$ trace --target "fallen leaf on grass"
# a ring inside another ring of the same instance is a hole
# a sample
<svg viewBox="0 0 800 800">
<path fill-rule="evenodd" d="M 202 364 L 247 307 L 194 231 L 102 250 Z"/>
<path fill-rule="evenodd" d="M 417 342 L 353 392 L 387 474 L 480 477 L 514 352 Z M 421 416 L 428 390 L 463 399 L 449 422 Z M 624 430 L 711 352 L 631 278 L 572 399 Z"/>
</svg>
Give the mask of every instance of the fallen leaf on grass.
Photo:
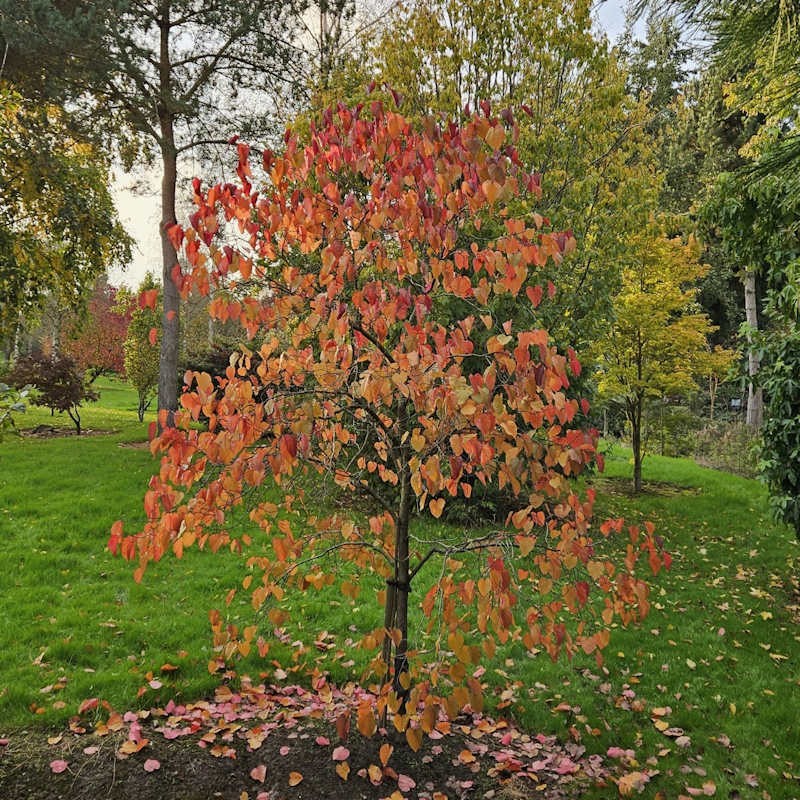
<svg viewBox="0 0 800 800">
<path fill-rule="evenodd" d="M 161 765 L 159 761 L 155 759 L 147 759 L 144 764 L 144 770 L 148 772 L 153 772 L 159 770 Z"/>
<path fill-rule="evenodd" d="M 618 789 L 620 796 L 629 796 L 636 792 L 641 793 L 650 779 L 649 774 L 642 772 L 636 771 L 623 775 L 617 782 Z"/>
<path fill-rule="evenodd" d="M 68 766 L 68 762 L 59 759 L 50 762 L 50 769 L 54 774 L 58 774 L 62 773 L 67 770 Z"/>
</svg>

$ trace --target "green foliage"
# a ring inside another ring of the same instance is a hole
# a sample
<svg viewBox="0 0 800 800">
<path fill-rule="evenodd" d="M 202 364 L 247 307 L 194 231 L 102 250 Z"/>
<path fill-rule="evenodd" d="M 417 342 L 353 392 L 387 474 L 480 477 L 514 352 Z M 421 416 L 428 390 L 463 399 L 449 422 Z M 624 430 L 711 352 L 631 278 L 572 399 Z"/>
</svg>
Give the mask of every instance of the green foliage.
<svg viewBox="0 0 800 800">
<path fill-rule="evenodd" d="M 548 265 L 540 272 L 544 284 L 551 280 L 558 289 L 555 298 L 539 307 L 537 319 L 559 345 L 573 345 L 579 353 L 605 333 L 613 294 L 619 286 L 620 265 L 626 258 L 628 236 L 645 224 L 657 198 L 658 179 L 645 123 L 651 115 L 645 104 L 626 92 L 626 73 L 616 54 L 593 28 L 590 4 L 579 0 L 527 0 L 514 4 L 499 0 L 472 0 L 456 3 L 439 0 L 423 0 L 399 6 L 387 16 L 377 37 L 371 33 L 358 65 L 350 64 L 334 77 L 351 99 L 375 99 L 353 94 L 353 70 L 359 65 L 364 87 L 372 78 L 393 88 L 404 114 L 418 119 L 430 115 L 459 119 L 466 104 L 473 111 L 483 101 L 512 110 L 520 135 L 517 147 L 523 163 L 540 173 L 542 195 L 533 208 L 557 230 L 572 229 L 577 247 L 558 265 Z M 514 314 L 514 308 L 501 308 L 498 313 Z"/>
<path fill-rule="evenodd" d="M 630 426 L 634 457 L 634 489 L 641 490 L 641 464 L 644 453 L 648 408 L 648 400 L 672 395 L 683 396 L 696 390 L 696 378 L 707 374 L 710 367 L 708 336 L 712 329 L 709 320 L 696 305 L 696 283 L 706 270 L 699 262 L 696 244 L 667 238 L 653 223 L 631 240 L 632 263 L 623 270 L 622 288 L 613 301 L 615 314 L 609 338 L 598 344 L 595 354 L 599 365 L 598 388 L 601 397 L 622 402 Z"/>
<path fill-rule="evenodd" d="M 77 434 L 81 434 L 80 406 L 85 402 L 93 402 L 99 399 L 99 394 L 87 386 L 75 363 L 70 357 L 57 355 L 47 356 L 40 353 L 35 353 L 18 359 L 8 377 L 11 384 L 19 388 L 31 386 L 35 391 L 31 399 L 34 404 L 49 408 L 52 412 L 67 413 L 74 423 Z"/>
<path fill-rule="evenodd" d="M 63 109 L 52 105 L 41 106 L 26 100 L 6 84 L 0 82 L 0 184 L 3 188 L 3 201 L 0 205 L 0 313 L 0 338 L 14 337 L 20 324 L 41 311 L 48 298 L 55 297 L 61 308 L 78 309 L 97 276 L 114 264 L 125 264 L 129 258 L 131 241 L 120 224 L 109 192 L 108 164 L 106 158 L 86 142 L 76 138 Z"/>
<path fill-rule="evenodd" d="M 766 414 L 762 432 L 762 442 L 759 465 L 762 479 L 770 489 L 770 503 L 776 518 L 792 526 L 800 539 L 800 331 L 795 325 L 788 329 L 775 332 L 764 338 L 764 358 L 758 378 L 767 398 Z"/>
<path fill-rule="evenodd" d="M 159 373 L 159 352 L 162 326 L 160 314 L 157 309 L 157 299 L 160 295 L 160 290 L 152 274 L 148 273 L 140 285 L 138 292 L 141 298 L 145 292 L 156 299 L 156 305 L 139 304 L 130 296 L 121 298 L 122 304 L 128 309 L 132 309 L 123 348 L 124 352 L 124 364 L 126 377 L 135 388 L 138 396 L 138 421 L 143 421 L 145 412 L 151 403 L 158 383 Z"/>
<path fill-rule="evenodd" d="M 15 430 L 15 423 L 13 414 L 24 413 L 26 409 L 25 402 L 29 391 L 27 387 L 20 389 L 16 389 L 11 387 L 5 383 L 0 382 L 0 442 L 2 440 L 4 433 Z"/>
</svg>

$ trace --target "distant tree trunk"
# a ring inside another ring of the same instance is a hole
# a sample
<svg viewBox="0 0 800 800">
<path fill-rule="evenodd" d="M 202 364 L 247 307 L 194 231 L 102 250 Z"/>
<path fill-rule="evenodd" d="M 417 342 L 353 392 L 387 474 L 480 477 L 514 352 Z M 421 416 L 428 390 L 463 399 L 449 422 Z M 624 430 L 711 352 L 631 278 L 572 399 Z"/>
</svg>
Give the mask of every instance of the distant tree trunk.
<svg viewBox="0 0 800 800">
<path fill-rule="evenodd" d="M 746 422 L 749 427 L 756 429 L 761 428 L 763 417 L 763 398 L 761 388 L 755 386 L 755 378 L 760 366 L 759 356 L 750 338 L 748 350 L 748 375 L 749 379 L 746 418 Z M 756 288 L 756 273 L 752 268 L 748 268 L 744 275 L 744 295 L 746 322 L 752 331 L 758 331 L 758 318 Z"/>
<path fill-rule="evenodd" d="M 710 421 L 714 422 L 716 398 L 719 384 L 719 378 L 715 375 L 709 375 L 709 389 L 710 411 Z"/>
<path fill-rule="evenodd" d="M 160 83 L 161 95 L 159 113 L 163 170 L 161 196 L 162 207 L 161 230 L 163 298 L 162 336 L 160 350 L 158 393 L 158 410 L 167 412 L 166 425 L 172 426 L 177 403 L 177 389 L 180 301 L 179 292 L 172 278 L 172 270 L 177 260 L 177 255 L 168 234 L 168 228 L 176 222 L 177 152 L 174 129 L 174 113 L 170 110 L 171 72 L 169 45 L 170 29 L 169 2 L 164 2 L 161 22 Z"/>
<path fill-rule="evenodd" d="M 628 419 L 631 425 L 631 438 L 634 462 L 633 473 L 633 490 L 636 495 L 642 491 L 642 423 L 643 399 L 638 396 L 625 402 Z"/>
</svg>

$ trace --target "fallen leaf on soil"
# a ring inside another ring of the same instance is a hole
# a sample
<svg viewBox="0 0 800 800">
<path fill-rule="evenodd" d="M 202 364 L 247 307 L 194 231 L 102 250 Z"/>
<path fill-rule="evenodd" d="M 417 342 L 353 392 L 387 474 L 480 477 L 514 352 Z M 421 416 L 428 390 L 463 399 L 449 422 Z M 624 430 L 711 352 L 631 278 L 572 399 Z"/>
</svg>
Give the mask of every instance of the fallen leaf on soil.
<svg viewBox="0 0 800 800">
<path fill-rule="evenodd" d="M 65 771 L 68 767 L 68 762 L 59 759 L 57 760 L 53 760 L 50 764 L 51 771 L 56 774 L 59 774 Z"/>
<path fill-rule="evenodd" d="M 155 759 L 147 759 L 144 764 L 144 770 L 148 772 L 153 772 L 159 770 L 161 765 L 159 761 Z"/>
<path fill-rule="evenodd" d="M 459 754 L 458 759 L 460 763 L 465 764 L 474 762 L 476 760 L 474 754 L 470 751 L 464 748 Z"/>
<path fill-rule="evenodd" d="M 343 746 L 337 746 L 333 751 L 332 755 L 332 759 L 336 761 L 345 761 L 350 757 L 350 753 L 349 749 Z"/>
<path fill-rule="evenodd" d="M 295 786 L 303 781 L 303 776 L 300 772 L 292 771 L 289 776 L 289 782 L 288 780 L 290 786 Z"/>
<path fill-rule="evenodd" d="M 250 774 L 251 778 L 258 782 L 263 783 L 266 776 L 266 767 L 263 763 L 251 769 Z"/>
<path fill-rule="evenodd" d="M 342 780 L 346 781 L 348 778 L 350 770 L 350 767 L 346 760 L 337 764 L 335 768 L 337 773 Z"/>
<path fill-rule="evenodd" d="M 399 774 L 397 779 L 398 787 L 401 792 L 406 792 L 411 790 L 416 786 L 416 782 L 412 778 L 408 776 L 403 774 Z"/>
</svg>

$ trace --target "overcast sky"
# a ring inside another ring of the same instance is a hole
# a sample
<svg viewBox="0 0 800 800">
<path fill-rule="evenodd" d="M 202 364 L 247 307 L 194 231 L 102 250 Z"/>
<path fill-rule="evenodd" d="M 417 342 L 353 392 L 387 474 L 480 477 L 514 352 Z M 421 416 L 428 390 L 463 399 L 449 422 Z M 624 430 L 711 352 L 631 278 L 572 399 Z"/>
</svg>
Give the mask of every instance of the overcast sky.
<svg viewBox="0 0 800 800">
<path fill-rule="evenodd" d="M 118 172 L 112 191 L 123 224 L 136 242 L 132 262 L 124 272 L 117 269 L 109 271 L 110 282 L 115 285 L 125 284 L 133 288 L 139 284 L 146 272 L 151 271 L 160 279 L 161 273 L 161 259 L 159 235 L 160 206 L 159 175 L 158 170 L 152 170 L 148 173 L 137 172 L 133 176 Z M 604 0 L 598 4 L 596 12 L 598 27 L 606 33 L 613 44 L 624 31 L 626 0 Z M 183 196 L 185 187 L 178 185 L 178 197 Z"/>
</svg>

